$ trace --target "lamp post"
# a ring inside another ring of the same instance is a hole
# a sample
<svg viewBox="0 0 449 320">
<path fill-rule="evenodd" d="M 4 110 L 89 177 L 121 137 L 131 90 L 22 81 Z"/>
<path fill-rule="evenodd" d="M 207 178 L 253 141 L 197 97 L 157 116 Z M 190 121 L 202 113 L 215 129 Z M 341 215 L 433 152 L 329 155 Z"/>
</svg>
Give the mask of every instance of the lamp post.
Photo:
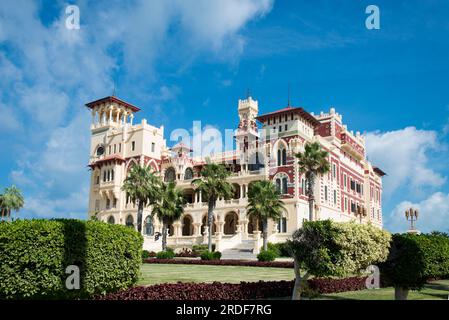
<svg viewBox="0 0 449 320">
<path fill-rule="evenodd" d="M 405 211 L 405 216 L 407 221 L 410 221 L 410 228 L 408 232 L 409 233 L 419 233 L 419 232 L 415 227 L 415 222 L 417 221 L 419 213 L 418 210 L 411 208 L 410 208 Z"/>
</svg>

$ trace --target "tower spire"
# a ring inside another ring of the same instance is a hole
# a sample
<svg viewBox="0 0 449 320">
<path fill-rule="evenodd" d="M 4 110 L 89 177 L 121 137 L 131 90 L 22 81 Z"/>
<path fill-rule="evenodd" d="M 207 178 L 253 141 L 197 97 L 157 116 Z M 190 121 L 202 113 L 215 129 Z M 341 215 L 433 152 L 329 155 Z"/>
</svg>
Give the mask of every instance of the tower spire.
<svg viewBox="0 0 449 320">
<path fill-rule="evenodd" d="M 290 81 L 288 84 L 288 105 L 286 106 L 290 107 L 291 106 L 290 95 Z"/>
<path fill-rule="evenodd" d="M 246 96 L 247 100 L 251 95 L 250 89 L 248 87 L 247 89 Z"/>
</svg>

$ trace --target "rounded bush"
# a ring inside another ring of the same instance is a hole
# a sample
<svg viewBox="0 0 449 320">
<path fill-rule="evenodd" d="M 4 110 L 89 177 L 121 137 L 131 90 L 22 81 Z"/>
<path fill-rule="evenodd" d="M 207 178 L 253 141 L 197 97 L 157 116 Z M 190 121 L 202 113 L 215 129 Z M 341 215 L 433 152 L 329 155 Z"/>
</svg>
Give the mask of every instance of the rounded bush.
<svg viewBox="0 0 449 320">
<path fill-rule="evenodd" d="M 174 252 L 175 251 L 169 250 L 165 251 L 161 251 L 156 254 L 156 258 L 159 259 L 173 259 L 175 255 Z"/>
<path fill-rule="evenodd" d="M 68 219 L 56 220 L 18 220 L 11 223 L 0 223 L 0 299 L 61 299 L 88 298 L 94 295 L 100 295 L 128 288 L 137 282 L 142 258 L 143 237 L 134 230 L 121 225 L 113 225 L 97 221 L 84 221 Z M 68 266 L 75 266 L 79 268 L 80 289 L 70 290 L 66 288 L 66 282 L 70 276 L 76 275 L 73 271 L 66 273 Z"/>
<path fill-rule="evenodd" d="M 266 261 L 270 262 L 275 260 L 277 256 L 276 252 L 275 252 L 271 250 L 262 250 L 257 256 L 258 261 L 261 261 L 266 262 Z"/>
<path fill-rule="evenodd" d="M 142 253 L 142 259 L 146 259 L 150 257 L 151 255 L 149 251 L 147 250 L 143 250 Z"/>
<path fill-rule="evenodd" d="M 208 251 L 203 251 L 201 254 L 201 260 L 220 260 L 221 258 L 221 252 L 216 251 L 212 252 Z"/>
</svg>

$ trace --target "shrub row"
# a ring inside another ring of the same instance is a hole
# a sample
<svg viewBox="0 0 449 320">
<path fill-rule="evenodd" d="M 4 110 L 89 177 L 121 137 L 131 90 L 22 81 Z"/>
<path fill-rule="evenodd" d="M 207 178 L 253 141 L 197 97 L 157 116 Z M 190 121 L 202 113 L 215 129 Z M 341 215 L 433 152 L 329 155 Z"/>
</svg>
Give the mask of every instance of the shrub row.
<svg viewBox="0 0 449 320">
<path fill-rule="evenodd" d="M 267 250 L 262 250 L 257 256 L 258 261 L 263 262 L 270 262 L 275 260 L 277 256 L 277 253 L 274 251 L 269 249 Z"/>
<path fill-rule="evenodd" d="M 139 269 L 141 264 L 143 237 L 135 231 L 124 226 L 107 224 L 102 222 L 58 219 L 59 220 L 18 220 L 11 223 L 0 223 L 0 299 L 59 299 L 87 298 L 99 294 L 104 294 L 128 288 L 137 282 L 139 275 Z M 79 267 L 80 290 L 67 290 L 66 281 L 75 271 L 66 274 L 66 269 L 69 265 Z"/>
<path fill-rule="evenodd" d="M 204 265 L 212 265 L 235 266 L 241 266 L 264 267 L 291 268 L 293 268 L 293 262 L 275 262 L 277 261 L 269 262 L 254 261 L 232 260 L 191 260 L 169 259 L 156 259 L 150 258 L 144 260 L 145 263 L 162 264 L 181 264 Z"/>
<path fill-rule="evenodd" d="M 238 284 L 222 283 L 217 282 L 211 283 L 187 283 L 165 284 L 154 285 L 145 287 L 139 286 L 124 291 L 96 297 L 101 300 L 240 300 L 261 299 L 285 297 L 291 296 L 294 284 L 294 281 L 261 281 L 257 282 L 242 282 Z M 309 287 L 319 293 L 333 293 L 345 291 L 354 291 L 364 289 L 365 277 L 354 277 L 343 279 L 315 279 L 309 280 Z"/>
<path fill-rule="evenodd" d="M 207 251 L 205 251 L 201 253 L 201 260 L 211 261 L 212 260 L 220 260 L 221 258 L 221 252 L 217 251 L 211 251 L 213 252 Z"/>
<path fill-rule="evenodd" d="M 421 289 L 427 280 L 445 278 L 449 276 L 449 237 L 442 234 L 423 234 L 419 235 L 413 234 L 395 234 L 393 237 L 390 252 L 387 260 L 380 265 L 381 274 L 388 284 L 397 287 L 409 289 Z"/>
<path fill-rule="evenodd" d="M 366 289 L 366 277 L 349 277 L 347 278 L 336 279 L 332 278 L 314 278 L 308 280 L 308 284 L 309 288 L 322 294 L 335 293 L 341 292 L 354 291 Z"/>
<path fill-rule="evenodd" d="M 284 242 L 280 243 L 268 243 L 268 247 L 267 249 L 275 252 L 277 257 L 291 257 L 288 247 L 288 246 L 287 242 Z"/>
</svg>

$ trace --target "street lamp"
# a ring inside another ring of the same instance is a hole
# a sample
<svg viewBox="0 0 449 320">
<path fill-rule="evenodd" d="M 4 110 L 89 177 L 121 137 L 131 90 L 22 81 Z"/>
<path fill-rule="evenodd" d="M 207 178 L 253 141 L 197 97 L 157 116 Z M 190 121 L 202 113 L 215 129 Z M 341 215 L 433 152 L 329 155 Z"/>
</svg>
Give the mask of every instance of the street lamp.
<svg viewBox="0 0 449 320">
<path fill-rule="evenodd" d="M 415 227 L 415 222 L 417 221 L 419 213 L 418 210 L 411 208 L 410 208 L 405 211 L 405 216 L 407 221 L 410 221 L 410 230 L 407 232 L 412 233 L 419 233 L 419 232 Z"/>
</svg>

